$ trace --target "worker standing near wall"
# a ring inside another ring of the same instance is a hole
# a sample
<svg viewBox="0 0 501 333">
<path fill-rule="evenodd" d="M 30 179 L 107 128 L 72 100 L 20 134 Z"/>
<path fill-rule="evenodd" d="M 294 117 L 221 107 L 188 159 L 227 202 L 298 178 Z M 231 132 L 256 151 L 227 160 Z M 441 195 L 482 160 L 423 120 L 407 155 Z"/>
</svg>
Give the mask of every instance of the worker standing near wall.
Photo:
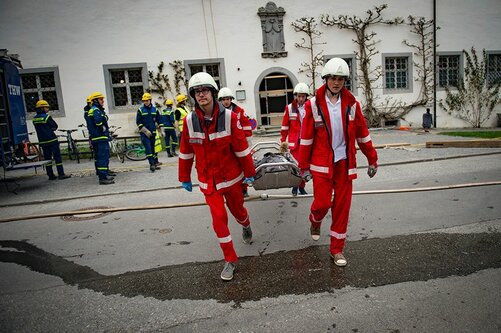
<svg viewBox="0 0 501 333">
<path fill-rule="evenodd" d="M 173 110 L 173 102 L 170 98 L 165 101 L 166 108 L 161 111 L 160 116 L 160 122 L 164 130 L 165 142 L 166 150 L 168 157 L 177 156 L 176 149 L 178 144 L 178 140 L 177 136 L 176 131 L 175 110 Z"/>
<path fill-rule="evenodd" d="M 301 125 L 306 113 L 306 103 L 309 107 L 308 95 L 309 97 L 309 88 L 306 83 L 300 82 L 295 87 L 293 91 L 294 96 L 294 100 L 288 105 L 285 108 L 280 134 L 281 134 L 281 151 L 285 151 L 289 150 L 293 157 L 298 161 L 299 159 L 299 153 L 301 129 Z M 295 196 L 298 194 L 298 190 L 301 195 L 306 195 L 307 193 L 305 189 L 305 182 L 303 179 L 297 187 L 292 187 L 292 195 Z"/>
<path fill-rule="evenodd" d="M 62 179 L 66 179 L 71 177 L 71 175 L 66 175 L 64 171 L 60 149 L 60 145 L 58 141 L 57 136 L 55 133 L 58 127 L 57 123 L 53 119 L 48 113 L 50 106 L 46 100 L 39 100 L 36 104 L 36 114 L 32 120 L 36 131 L 39 143 L 43 153 L 44 159 L 50 161 L 50 163 L 46 164 L 46 170 L 49 180 Z M 52 168 L 52 158 L 54 158 L 58 175 L 56 178 Z"/>
<path fill-rule="evenodd" d="M 231 89 L 227 87 L 220 88 L 218 95 L 218 100 L 222 103 L 224 107 L 236 113 L 238 119 L 244 131 L 246 138 L 249 147 L 252 147 L 252 129 L 249 117 L 245 113 L 244 109 L 234 103 L 233 101 L 235 98 Z M 242 190 L 244 197 L 248 197 L 248 185 L 242 182 Z"/>
<path fill-rule="evenodd" d="M 176 106 L 175 115 L 176 127 L 179 133 L 178 134 L 179 138 L 180 138 L 182 134 L 184 121 L 185 117 L 189 114 L 190 111 L 186 104 L 187 100 L 187 98 L 184 94 L 180 94 L 176 96 Z"/>
<path fill-rule="evenodd" d="M 150 166 L 150 171 L 153 172 L 160 169 L 157 153 L 155 151 L 155 139 L 157 132 L 157 125 L 160 127 L 158 135 L 163 136 L 163 131 L 160 120 L 160 116 L 156 108 L 152 103 L 152 97 L 150 93 L 144 93 L 142 97 L 143 105 L 138 109 L 136 117 L 136 123 L 140 132 L 141 140 L 145 148 L 145 152 Z"/>
<path fill-rule="evenodd" d="M 367 173 L 371 179 L 377 173 L 377 153 L 372 143 L 365 119 L 361 111 L 360 104 L 344 85 L 350 74 L 349 66 L 342 58 L 332 58 L 325 64 L 321 74 L 326 83 L 317 90 L 315 98 L 310 100 L 311 108 L 307 108 L 301 134 L 299 167 L 303 170 L 303 177 L 306 179 L 313 175 L 313 183 L 314 197 L 309 218 L 310 222 L 310 231 L 312 239 L 316 241 L 320 238 L 320 227 L 323 219 L 331 208 L 332 222 L 330 228 L 330 253 L 332 258 L 337 266 L 345 266 L 347 261 L 343 253 L 347 231 L 348 220 L 352 197 L 352 180 L 357 177 L 356 168 L 356 141 L 362 153 L 366 156 L 369 165 Z M 331 199 L 334 191 L 334 200 Z"/>
<path fill-rule="evenodd" d="M 247 210 L 244 206 L 244 199 L 240 185 L 242 181 L 248 184 L 252 184 L 254 180 L 255 170 L 249 147 L 246 138 L 236 114 L 216 101 L 218 87 L 212 76 L 204 72 L 199 72 L 192 76 L 189 82 L 189 93 L 195 100 L 195 110 L 185 118 L 180 147 L 179 158 L 179 180 L 187 191 L 192 192 L 191 171 L 195 160 L 200 190 L 204 195 L 212 217 L 212 225 L 218 239 L 225 258 L 225 264 L 221 274 L 221 280 L 232 280 L 235 268 L 235 264 L 238 258 L 234 249 L 231 235 L 228 226 L 228 216 L 225 206 L 225 201 L 230 212 L 243 228 L 242 235 L 244 243 L 250 244 L 252 240 L 252 233 L 249 216 Z"/>
<path fill-rule="evenodd" d="M 89 97 L 92 103 L 92 105 L 88 112 L 88 126 L 89 136 L 93 145 L 95 160 L 99 182 L 100 185 L 105 185 L 114 184 L 114 177 L 110 174 L 109 165 L 109 154 L 110 150 L 109 146 L 110 132 L 109 134 L 108 116 L 105 112 L 104 103 L 104 95 L 100 92 L 94 92 Z"/>
</svg>

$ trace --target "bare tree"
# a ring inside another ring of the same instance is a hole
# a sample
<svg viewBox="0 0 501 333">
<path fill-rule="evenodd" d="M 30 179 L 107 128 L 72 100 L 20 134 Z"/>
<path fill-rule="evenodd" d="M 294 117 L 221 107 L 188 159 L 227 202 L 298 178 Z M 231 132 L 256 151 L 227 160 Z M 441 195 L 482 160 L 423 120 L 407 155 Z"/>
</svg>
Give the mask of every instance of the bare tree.
<svg viewBox="0 0 501 333">
<path fill-rule="evenodd" d="M 470 55 L 466 50 L 462 50 L 466 58 L 465 77 L 458 79 L 457 92 L 453 92 L 449 87 L 445 87 L 446 94 L 446 98 L 440 100 L 439 105 L 449 114 L 467 122 L 474 127 L 479 128 L 489 119 L 495 106 L 501 102 L 500 94 L 501 86 L 501 79 L 494 82 L 488 82 L 487 71 L 487 55 L 485 49 L 483 51 L 483 59 L 480 61 L 477 56 L 476 50 L 472 46 Z"/>
<path fill-rule="evenodd" d="M 187 89 L 188 85 L 188 84 L 185 78 L 185 69 L 181 61 L 179 60 L 174 60 L 173 62 L 169 63 L 171 67 L 173 67 L 175 74 L 174 78 L 174 82 L 176 93 L 176 94 L 180 94 L 181 92 L 181 85 L 184 85 Z"/>
<path fill-rule="evenodd" d="M 312 88 L 313 94 L 316 90 L 316 78 L 319 73 L 317 71 L 317 67 L 322 65 L 323 63 L 322 51 L 315 53 L 314 48 L 317 45 L 326 44 L 324 43 L 318 43 L 314 40 L 320 38 L 322 33 L 317 29 L 315 18 L 311 17 L 304 17 L 291 23 L 296 32 L 302 32 L 306 34 L 308 40 L 302 37 L 302 43 L 294 43 L 295 47 L 306 49 L 310 54 L 309 62 L 302 62 L 301 64 L 302 68 L 299 69 L 299 73 L 306 73 L 306 76 L 312 79 L 312 83 L 310 85 Z"/>
<path fill-rule="evenodd" d="M 163 103 L 167 97 L 167 92 L 172 92 L 170 83 L 168 75 L 163 73 L 165 63 L 162 60 L 157 67 L 157 72 L 152 71 L 148 71 L 149 80 L 151 87 L 149 90 L 150 92 L 159 94 L 158 99 L 163 101 L 160 105 L 157 101 L 155 104 L 158 107 Z"/>
<path fill-rule="evenodd" d="M 371 70 L 371 60 L 375 55 L 379 53 L 375 46 L 378 41 L 373 40 L 377 33 L 368 29 L 373 25 L 377 24 L 396 25 L 401 24 L 405 21 L 399 17 L 389 20 L 382 18 L 382 11 L 388 7 L 385 4 L 377 6 L 372 10 L 367 10 L 367 15 L 364 19 L 357 16 L 339 15 L 337 18 L 331 17 L 327 14 L 321 15 L 321 22 L 328 26 L 335 26 L 341 29 L 347 29 L 353 31 L 356 35 L 356 39 L 352 40 L 358 45 L 358 51 L 355 52 L 361 74 L 360 87 L 365 97 L 365 104 L 363 107 L 363 112 L 367 119 L 369 126 L 378 126 L 380 123 L 380 117 L 375 102 L 377 98 L 374 94 L 374 85 L 380 78 L 382 74 L 380 65 Z"/>
</svg>

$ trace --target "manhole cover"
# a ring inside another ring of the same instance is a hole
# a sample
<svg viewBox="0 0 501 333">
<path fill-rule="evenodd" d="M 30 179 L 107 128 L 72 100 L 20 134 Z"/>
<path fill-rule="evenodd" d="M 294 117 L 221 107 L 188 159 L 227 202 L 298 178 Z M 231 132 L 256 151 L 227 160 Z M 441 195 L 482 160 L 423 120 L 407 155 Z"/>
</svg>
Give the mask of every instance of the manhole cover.
<svg viewBox="0 0 501 333">
<path fill-rule="evenodd" d="M 89 212 L 88 214 L 66 215 L 65 215 L 60 218 L 64 221 L 80 221 L 91 220 L 95 219 L 111 214 L 111 212 Z M 95 207 L 90 207 L 79 209 L 80 211 L 107 209 L 113 208 L 114 207 L 102 206 L 99 206 Z"/>
</svg>

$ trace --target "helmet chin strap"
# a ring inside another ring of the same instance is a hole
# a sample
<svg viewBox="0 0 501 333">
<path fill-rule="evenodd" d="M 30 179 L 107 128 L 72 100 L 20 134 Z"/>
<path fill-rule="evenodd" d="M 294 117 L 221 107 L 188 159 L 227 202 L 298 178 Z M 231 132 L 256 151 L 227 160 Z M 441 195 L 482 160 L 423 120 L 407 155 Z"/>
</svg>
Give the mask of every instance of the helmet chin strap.
<svg viewBox="0 0 501 333">
<path fill-rule="evenodd" d="M 330 92 L 333 97 L 338 97 L 340 92 L 336 93 L 333 92 L 328 86 L 327 84 L 326 86 L 327 90 Z"/>
</svg>

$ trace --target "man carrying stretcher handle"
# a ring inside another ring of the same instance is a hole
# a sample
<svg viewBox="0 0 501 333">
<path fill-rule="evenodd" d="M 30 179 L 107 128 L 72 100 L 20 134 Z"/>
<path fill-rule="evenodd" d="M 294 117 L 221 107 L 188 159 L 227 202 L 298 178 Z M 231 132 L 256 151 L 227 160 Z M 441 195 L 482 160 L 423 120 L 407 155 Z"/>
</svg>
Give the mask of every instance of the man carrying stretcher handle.
<svg viewBox="0 0 501 333">
<path fill-rule="evenodd" d="M 302 171 L 304 179 L 313 175 L 313 183 L 314 197 L 309 218 L 311 223 L 310 228 L 311 238 L 316 241 L 320 238 L 320 227 L 323 219 L 330 208 L 332 212 L 332 221 L 330 229 L 330 253 L 332 258 L 337 266 L 344 266 L 348 263 L 343 253 L 347 232 L 347 228 L 352 196 L 352 180 L 356 178 L 356 151 L 355 140 L 368 161 L 368 174 L 371 179 L 376 174 L 378 157 L 370 136 L 365 119 L 361 111 L 360 104 L 344 85 L 350 74 L 349 66 L 342 58 L 332 58 L 325 65 L 322 71 L 322 77 L 326 82 L 317 91 L 316 95 L 311 101 L 302 124 L 299 165 Z M 334 190 L 334 200 L 331 199 Z"/>
<path fill-rule="evenodd" d="M 192 76 L 189 82 L 189 93 L 195 100 L 195 110 L 187 115 L 184 121 L 179 154 L 179 180 L 187 191 L 192 192 L 191 172 L 194 159 L 196 160 L 196 167 L 200 189 L 205 196 L 206 202 L 210 209 L 213 227 L 218 239 L 226 261 L 220 278 L 224 280 L 232 280 L 235 268 L 235 264 L 238 259 L 234 249 L 231 235 L 228 226 L 228 217 L 224 202 L 236 220 L 243 228 L 242 235 L 244 243 L 250 244 L 252 240 L 252 233 L 249 216 L 244 204 L 244 198 L 241 188 L 242 181 L 250 186 L 254 182 L 255 170 L 250 150 L 244 132 L 236 114 L 217 102 L 218 87 L 212 76 L 204 72 L 199 72 Z"/>
</svg>

